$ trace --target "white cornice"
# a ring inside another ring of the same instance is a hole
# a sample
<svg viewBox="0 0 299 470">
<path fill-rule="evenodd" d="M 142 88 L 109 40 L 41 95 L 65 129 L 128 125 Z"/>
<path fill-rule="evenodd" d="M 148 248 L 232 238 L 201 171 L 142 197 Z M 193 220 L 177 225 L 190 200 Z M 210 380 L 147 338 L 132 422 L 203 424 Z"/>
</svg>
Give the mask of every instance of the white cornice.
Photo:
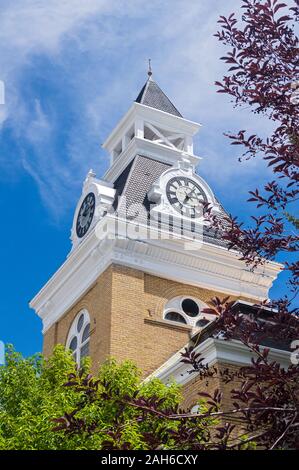
<svg viewBox="0 0 299 470">
<path fill-rule="evenodd" d="M 204 360 L 202 364 L 208 364 L 211 366 L 216 363 L 222 363 L 243 366 L 250 365 L 253 354 L 248 348 L 239 341 L 235 340 L 224 340 L 212 338 L 208 338 L 197 346 L 194 350 L 195 354 L 199 353 Z M 187 345 L 172 356 L 145 380 L 149 380 L 152 377 L 156 377 L 165 383 L 173 379 L 179 384 L 184 385 L 195 378 L 196 374 L 190 373 L 191 366 L 181 362 L 182 357 L 181 354 Z M 290 357 L 291 353 L 287 351 L 270 348 L 269 359 L 277 362 L 286 368 L 291 364 Z"/>
<path fill-rule="evenodd" d="M 197 123 L 168 113 L 142 104 L 134 102 L 130 108 L 110 134 L 102 146 L 105 149 L 110 152 L 121 137 L 125 133 L 136 118 L 139 117 L 157 124 L 169 129 L 184 132 L 192 136 L 197 133 L 201 125 Z"/>
<path fill-rule="evenodd" d="M 161 277 L 231 295 L 248 297 L 258 300 L 267 298 L 269 289 L 281 268 L 278 263 L 269 263 L 262 269 L 257 269 L 254 273 L 250 272 L 242 262 L 238 260 L 237 254 L 221 247 L 205 243 L 196 252 L 183 249 L 184 240 L 134 240 L 117 238 L 112 240 L 115 217 L 107 215 L 97 224 L 69 256 L 63 264 L 29 304 L 43 320 L 44 332 L 65 313 L 68 309 L 72 307 L 106 269 L 113 263 L 124 265 Z"/>
<path fill-rule="evenodd" d="M 193 154 L 193 147 L 192 138 L 199 130 L 200 124 L 188 120 L 138 103 L 133 103 L 130 109 L 117 125 L 102 146 L 109 152 L 111 157 L 111 166 L 106 173 L 104 177 L 107 181 L 113 182 L 122 172 L 136 155 L 140 154 L 169 164 L 175 166 L 185 152 L 187 154 L 191 164 L 196 165 L 201 159 Z M 184 136 L 184 147 L 179 149 L 174 145 L 164 142 L 159 142 L 144 138 L 144 130 L 146 125 L 155 126 L 160 129 L 163 128 L 162 134 L 167 131 L 173 134 L 179 134 Z"/>
</svg>

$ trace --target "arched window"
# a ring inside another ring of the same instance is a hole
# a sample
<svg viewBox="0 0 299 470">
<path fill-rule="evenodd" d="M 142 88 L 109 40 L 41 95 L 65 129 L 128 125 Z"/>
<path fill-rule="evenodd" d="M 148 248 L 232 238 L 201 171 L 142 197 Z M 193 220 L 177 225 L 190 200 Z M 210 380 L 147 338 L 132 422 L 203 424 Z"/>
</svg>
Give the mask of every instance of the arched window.
<svg viewBox="0 0 299 470">
<path fill-rule="evenodd" d="M 82 358 L 89 355 L 89 348 L 90 326 L 90 318 L 87 310 L 85 309 L 80 311 L 73 322 L 69 332 L 66 344 L 66 348 L 71 350 L 73 353 L 74 360 L 80 365 Z"/>
<path fill-rule="evenodd" d="M 215 319 L 215 315 L 202 313 L 202 310 L 208 306 L 201 301 L 195 298 L 187 297 L 175 297 L 168 302 L 165 306 L 163 315 L 164 319 L 173 322 L 189 325 L 196 329 L 203 328 Z"/>
<path fill-rule="evenodd" d="M 178 322 L 186 324 L 187 323 L 185 319 L 180 313 L 174 312 L 167 312 L 165 315 L 165 319 L 172 321 Z"/>
</svg>

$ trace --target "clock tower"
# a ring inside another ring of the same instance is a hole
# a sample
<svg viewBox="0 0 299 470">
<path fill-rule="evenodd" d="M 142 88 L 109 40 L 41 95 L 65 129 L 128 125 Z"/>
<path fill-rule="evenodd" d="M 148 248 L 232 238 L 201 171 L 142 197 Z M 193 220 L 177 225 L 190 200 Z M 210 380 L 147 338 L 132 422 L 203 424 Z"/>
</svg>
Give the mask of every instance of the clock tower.
<svg viewBox="0 0 299 470">
<path fill-rule="evenodd" d="M 201 312 L 214 296 L 229 296 L 239 302 L 249 304 L 268 298 L 268 291 L 281 268 L 277 263 L 270 263 L 252 272 L 239 258 L 236 252 L 228 250 L 225 242 L 204 218 L 205 207 L 209 204 L 215 217 L 224 218 L 226 213 L 206 181 L 195 171 L 201 159 L 194 153 L 193 137 L 200 129 L 200 125 L 183 117 L 153 79 L 151 73 L 135 101 L 108 137 L 103 146 L 110 156 L 110 167 L 101 179 L 91 169 L 87 174 L 75 212 L 71 232 L 72 247 L 64 263 L 29 304 L 43 320 L 44 353 L 49 355 L 55 344 L 60 343 L 71 349 L 77 362 L 85 355 L 90 355 L 95 369 L 108 357 L 112 356 L 118 360 L 133 359 L 143 371 L 145 376 L 160 370 L 164 363 L 171 365 L 178 352 L 196 334 L 204 330 L 213 320 L 213 316 Z"/>
</svg>

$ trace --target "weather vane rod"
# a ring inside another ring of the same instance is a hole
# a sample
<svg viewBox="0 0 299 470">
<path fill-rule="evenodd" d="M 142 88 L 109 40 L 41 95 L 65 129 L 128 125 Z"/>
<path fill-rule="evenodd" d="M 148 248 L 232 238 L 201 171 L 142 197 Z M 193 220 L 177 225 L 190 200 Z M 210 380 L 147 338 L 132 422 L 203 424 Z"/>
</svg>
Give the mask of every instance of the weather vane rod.
<svg viewBox="0 0 299 470">
<path fill-rule="evenodd" d="M 147 72 L 149 77 L 153 76 L 152 75 L 151 60 L 152 59 L 148 59 L 148 72 Z"/>
</svg>

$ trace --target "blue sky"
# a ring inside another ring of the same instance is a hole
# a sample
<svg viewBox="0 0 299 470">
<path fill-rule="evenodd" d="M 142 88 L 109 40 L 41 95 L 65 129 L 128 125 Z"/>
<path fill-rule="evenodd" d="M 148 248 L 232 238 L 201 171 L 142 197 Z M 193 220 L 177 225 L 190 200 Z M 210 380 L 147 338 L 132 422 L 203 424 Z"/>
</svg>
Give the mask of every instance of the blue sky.
<svg viewBox="0 0 299 470">
<path fill-rule="evenodd" d="M 147 59 L 151 57 L 154 78 L 184 116 L 203 124 L 195 143 L 196 151 L 203 159 L 197 172 L 207 180 L 227 210 L 244 218 L 248 218 L 247 192 L 266 181 L 270 173 L 259 159 L 238 163 L 238 148 L 230 146 L 222 132 L 241 129 L 258 130 L 263 136 L 270 128 L 268 123 L 249 114 L 248 110 L 233 110 L 227 97 L 217 93 L 213 84 L 223 73 L 223 64 L 218 60 L 224 51 L 213 36 L 218 16 L 232 12 L 239 3 L 235 0 L 171 0 L 166 1 L 76 0 L 15 0 L 11 2 L 0 0 L 0 79 L 5 83 L 5 104 L 0 104 L 0 149 L 1 267 L 0 339 L 9 342 L 26 355 L 42 350 L 41 321 L 28 306 L 28 302 L 60 265 L 70 250 L 70 231 L 74 209 L 81 192 L 82 183 L 89 169 L 93 168 L 99 178 L 107 169 L 108 159 L 101 146 L 108 134 L 132 103 L 146 80 Z M 282 280 L 274 288 L 273 295 L 280 294 Z"/>
</svg>

